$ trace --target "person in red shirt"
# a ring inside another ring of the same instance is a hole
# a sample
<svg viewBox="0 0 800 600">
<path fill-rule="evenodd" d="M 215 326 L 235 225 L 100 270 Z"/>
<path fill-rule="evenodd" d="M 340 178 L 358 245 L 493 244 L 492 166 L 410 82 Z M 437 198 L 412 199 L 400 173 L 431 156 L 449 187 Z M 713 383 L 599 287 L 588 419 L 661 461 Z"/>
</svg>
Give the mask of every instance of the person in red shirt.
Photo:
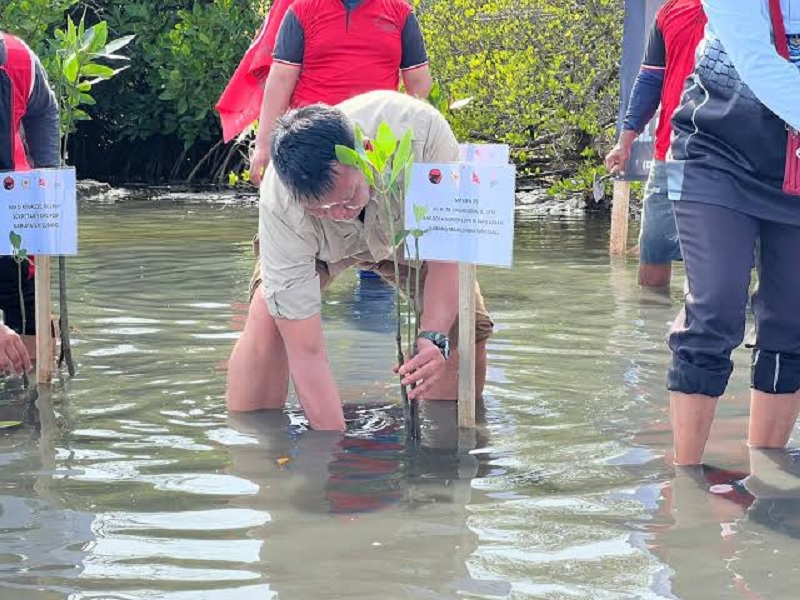
<svg viewBox="0 0 800 600">
<path fill-rule="evenodd" d="M 0 32 L 0 172 L 27 170 L 33 167 L 53 167 L 59 164 L 59 113 L 55 97 L 39 59 L 23 41 L 9 34 Z M 3 313 L 4 324 L 0 324 L 0 370 L 19 374 L 31 368 L 30 355 L 35 354 L 35 335 L 36 331 L 33 270 L 33 262 L 27 261 L 21 266 L 23 283 L 19 283 L 19 267 L 11 256 L 0 256 L 0 309 Z M 24 331 L 20 299 L 20 286 L 25 306 Z M 3 193 L 13 187 L 13 180 L 7 184 L 4 177 Z"/>
<path fill-rule="evenodd" d="M 398 90 L 401 80 L 408 94 L 427 99 L 432 84 L 424 41 L 418 20 L 407 0 L 295 0 L 283 17 L 273 52 L 273 61 L 266 80 L 255 149 L 251 158 L 250 178 L 258 186 L 269 160 L 269 138 L 275 121 L 288 109 L 319 102 L 334 105 L 365 92 L 377 90 Z"/>
<path fill-rule="evenodd" d="M 663 287 L 671 282 L 671 262 L 682 259 L 672 203 L 667 194 L 666 158 L 670 145 L 672 116 L 679 104 L 686 80 L 695 67 L 695 52 L 704 34 L 706 19 L 700 0 L 667 0 L 657 14 L 651 30 L 641 70 L 631 92 L 629 106 L 618 143 L 606 157 L 606 167 L 614 174 L 624 174 L 625 166 L 630 157 L 632 144 L 644 130 L 660 106 L 661 110 L 656 132 L 654 159 L 645 189 L 640 237 L 640 258 L 639 281 L 642 286 Z"/>
</svg>

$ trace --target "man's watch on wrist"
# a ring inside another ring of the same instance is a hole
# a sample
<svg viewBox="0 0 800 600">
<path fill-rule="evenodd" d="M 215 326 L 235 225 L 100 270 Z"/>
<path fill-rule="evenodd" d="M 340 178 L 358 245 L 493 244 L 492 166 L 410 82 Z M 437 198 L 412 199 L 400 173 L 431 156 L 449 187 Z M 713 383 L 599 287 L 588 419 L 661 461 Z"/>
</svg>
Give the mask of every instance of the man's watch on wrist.
<svg viewBox="0 0 800 600">
<path fill-rule="evenodd" d="M 448 336 L 444 333 L 433 331 L 422 331 L 418 334 L 417 339 L 426 339 L 435 345 L 441 352 L 445 360 L 448 360 L 450 355 L 450 341 Z"/>
</svg>

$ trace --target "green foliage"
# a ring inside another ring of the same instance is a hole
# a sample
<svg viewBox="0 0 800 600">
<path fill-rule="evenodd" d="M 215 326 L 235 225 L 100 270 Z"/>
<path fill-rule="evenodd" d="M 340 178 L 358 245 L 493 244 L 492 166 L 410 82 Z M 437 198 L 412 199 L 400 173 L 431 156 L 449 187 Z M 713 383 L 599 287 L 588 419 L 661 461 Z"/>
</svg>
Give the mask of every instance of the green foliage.
<svg viewBox="0 0 800 600">
<path fill-rule="evenodd" d="M 55 27 L 63 24 L 68 10 L 78 4 L 78 0 L 4 0 L 0 14 L 0 30 L 7 31 L 25 40 L 40 57 L 48 56 L 48 42 L 52 37 L 52 33 Z"/>
<path fill-rule="evenodd" d="M 186 149 L 198 142 L 217 140 L 222 134 L 214 106 L 232 73 L 263 20 L 260 1 L 222 0 L 205 1 L 185 0 L 165 3 L 160 0 L 105 0 L 100 3 L 112 29 L 117 32 L 133 33 L 137 35 L 131 69 L 124 80 L 98 97 L 98 109 L 114 119 L 113 133 L 119 139 L 128 141 L 143 140 L 157 136 L 176 136 Z"/>
<path fill-rule="evenodd" d="M 587 0 L 563 2 L 552 0 L 416 0 L 436 82 L 428 100 L 449 119 L 460 141 L 509 143 L 521 174 L 556 180 L 599 162 L 599 151 L 608 145 L 618 106 L 618 59 L 624 8 L 623 0 Z M 163 160 L 165 165 L 147 166 L 154 176 L 166 177 L 170 170 L 186 175 L 220 139 L 220 125 L 213 106 L 260 25 L 268 0 L 6 0 L 0 13 L 0 27 L 20 35 L 39 53 L 51 77 L 58 72 L 49 41 L 68 13 L 78 22 L 85 11 L 87 26 L 106 20 L 110 38 L 137 35 L 131 47 L 130 68 L 91 95 L 97 104 L 81 108 L 94 119 L 78 128 L 86 141 L 85 161 L 107 161 L 106 170 L 120 171 L 119 161 L 140 166 Z M 226 165 L 230 156 L 219 151 L 199 173 L 210 173 L 215 160 Z M 237 157 L 222 172 L 236 172 L 247 157 Z"/>
<path fill-rule="evenodd" d="M 606 174 L 605 168 L 597 165 L 591 162 L 587 162 L 582 165 L 570 176 L 562 178 L 552 185 L 548 190 L 548 194 L 555 196 L 567 194 L 571 194 L 593 189 L 595 182 L 600 181 L 603 188 L 603 193 L 607 193 L 607 188 L 606 180 L 602 179 Z"/>
<path fill-rule="evenodd" d="M 595 148 L 606 141 L 608 126 L 614 122 L 618 105 L 618 42 L 621 38 L 624 3 L 620 0 L 583 0 L 579 2 L 556 2 L 552 0 L 417 0 L 417 7 L 436 78 L 456 98 L 474 97 L 471 105 L 449 117 L 459 140 L 507 143 L 512 146 L 514 159 L 523 167 L 520 174 L 537 175 L 571 170 L 584 162 L 587 150 L 596 163 L 598 157 Z"/>
<path fill-rule="evenodd" d="M 77 25 L 68 15 L 66 29 L 56 29 L 51 52 L 53 71 L 52 77 L 61 110 L 61 127 L 64 143 L 61 156 L 66 160 L 67 142 L 69 135 L 74 132 L 78 121 L 90 120 L 89 115 L 80 107 L 96 105 L 96 101 L 91 93 L 96 84 L 109 80 L 129 67 L 114 69 L 97 61 L 117 62 L 130 60 L 126 56 L 119 54 L 135 37 L 130 35 L 108 42 L 108 25 L 104 20 L 86 29 L 84 16 Z"/>
</svg>

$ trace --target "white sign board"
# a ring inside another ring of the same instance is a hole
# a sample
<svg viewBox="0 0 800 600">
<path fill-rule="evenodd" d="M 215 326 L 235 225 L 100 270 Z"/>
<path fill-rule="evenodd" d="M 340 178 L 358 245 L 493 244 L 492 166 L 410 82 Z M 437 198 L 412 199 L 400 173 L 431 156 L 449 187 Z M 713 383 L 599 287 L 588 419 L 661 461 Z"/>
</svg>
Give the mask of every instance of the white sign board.
<svg viewBox="0 0 800 600">
<path fill-rule="evenodd" d="M 494 266 L 511 267 L 513 258 L 514 217 L 516 173 L 515 166 L 508 164 L 508 147 L 496 146 L 464 145 L 462 149 L 463 157 L 474 160 L 473 164 L 414 164 L 405 202 L 405 229 L 410 230 L 418 229 L 425 232 L 419 240 L 419 258 L 425 260 L 440 260 Z M 410 235 L 407 241 L 406 258 L 415 259 L 414 239 Z"/>
<path fill-rule="evenodd" d="M 59 169 L 43 169 L 0 173 L 0 255 L 11 255 L 13 250 L 10 238 L 12 231 L 21 237 L 21 248 L 29 255 L 77 255 L 77 211 L 75 170 L 71 168 Z"/>
</svg>

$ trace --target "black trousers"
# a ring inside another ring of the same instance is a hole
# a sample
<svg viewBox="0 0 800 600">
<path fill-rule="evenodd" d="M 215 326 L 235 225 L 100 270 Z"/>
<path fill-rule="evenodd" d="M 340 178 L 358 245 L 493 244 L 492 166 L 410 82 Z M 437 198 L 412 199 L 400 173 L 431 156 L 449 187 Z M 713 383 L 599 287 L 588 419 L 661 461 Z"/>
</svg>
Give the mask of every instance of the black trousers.
<svg viewBox="0 0 800 600">
<path fill-rule="evenodd" d="M 724 393 L 733 368 L 731 353 L 744 339 L 749 289 L 753 265 L 758 269 L 758 285 L 751 302 L 755 318 L 755 340 L 752 345 L 751 384 L 754 389 L 771 394 L 792 393 L 800 388 L 800 227 L 763 220 L 722 206 L 694 201 L 681 200 L 675 203 L 675 215 L 684 259 L 687 281 L 685 304 L 670 330 L 668 341 L 674 358 L 668 374 L 668 388 L 673 391 L 718 397 Z"/>
<path fill-rule="evenodd" d="M 0 256 L 0 308 L 3 312 L 5 324 L 19 334 L 23 334 L 23 316 L 19 290 L 19 278 L 18 265 L 11 256 Z M 35 335 L 36 330 L 35 315 L 35 290 L 33 277 L 29 278 L 29 264 L 26 260 L 21 266 L 22 276 L 22 286 L 25 314 L 25 335 Z"/>
</svg>

